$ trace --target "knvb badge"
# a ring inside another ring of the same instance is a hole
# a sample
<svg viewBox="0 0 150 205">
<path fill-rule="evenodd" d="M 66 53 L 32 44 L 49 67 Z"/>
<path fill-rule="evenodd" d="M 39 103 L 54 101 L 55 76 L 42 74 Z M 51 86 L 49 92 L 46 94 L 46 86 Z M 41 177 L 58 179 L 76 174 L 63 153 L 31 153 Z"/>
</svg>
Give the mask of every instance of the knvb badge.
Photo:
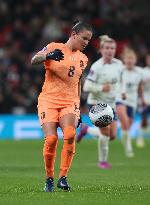
<svg viewBox="0 0 150 205">
<path fill-rule="evenodd" d="M 70 56 L 70 60 L 72 61 L 76 61 L 75 60 L 74 56 Z"/>
</svg>

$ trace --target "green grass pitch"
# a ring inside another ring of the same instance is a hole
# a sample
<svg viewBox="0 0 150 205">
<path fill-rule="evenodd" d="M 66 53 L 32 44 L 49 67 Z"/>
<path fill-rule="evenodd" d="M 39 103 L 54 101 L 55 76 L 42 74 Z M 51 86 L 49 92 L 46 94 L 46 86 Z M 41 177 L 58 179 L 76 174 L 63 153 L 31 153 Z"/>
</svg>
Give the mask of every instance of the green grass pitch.
<svg viewBox="0 0 150 205">
<path fill-rule="evenodd" d="M 38 140 L 34 141 L 30 140 L 22 141 L 0 141 L 0 205 L 35 205 L 59 205 L 57 204 L 66 205 L 150 205 L 150 140 L 146 140 L 146 147 L 143 149 L 137 149 L 134 145 L 135 153 L 135 157 L 132 159 L 127 159 L 124 154 L 120 141 L 117 140 L 110 143 L 110 161 L 112 165 L 112 170 L 100 170 L 97 166 L 97 140 L 84 140 L 76 147 L 76 154 L 70 171 L 67 179 L 72 187 L 72 192 L 64 192 L 58 189 L 53 193 L 44 193 L 43 189 L 45 179 L 42 153 L 43 141 Z M 62 145 L 62 141 L 60 140 L 57 152 L 57 156 L 55 170 L 55 183 L 56 185 L 59 170 L 60 152 Z"/>
</svg>

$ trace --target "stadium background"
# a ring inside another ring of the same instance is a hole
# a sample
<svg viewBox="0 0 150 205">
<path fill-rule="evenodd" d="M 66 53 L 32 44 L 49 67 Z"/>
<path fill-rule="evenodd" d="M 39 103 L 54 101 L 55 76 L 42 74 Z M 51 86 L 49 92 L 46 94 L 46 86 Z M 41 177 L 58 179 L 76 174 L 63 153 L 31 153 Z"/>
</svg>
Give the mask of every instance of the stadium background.
<svg viewBox="0 0 150 205">
<path fill-rule="evenodd" d="M 101 205 L 150 205 L 150 162 L 149 158 L 150 154 L 150 140 L 146 138 L 145 142 L 146 146 L 142 149 L 137 148 L 134 139 L 133 142 L 135 157 L 130 159 L 125 156 L 120 140 L 115 140 L 110 143 L 110 150 L 109 161 L 112 165 L 112 170 L 102 170 L 97 167 L 97 140 L 84 140 L 76 146 L 76 154 L 71 168 L 69 174 L 69 183 L 73 190 L 69 193 L 61 192 L 56 188 L 55 193 L 46 193 L 43 191 L 45 179 L 44 165 L 42 153 L 43 145 L 43 139 L 39 140 L 10 140 L 13 139 L 32 138 L 36 139 L 42 138 L 42 133 L 38 122 L 36 105 L 38 96 L 44 79 L 44 70 L 41 66 L 37 67 L 31 66 L 30 61 L 35 52 L 39 50 L 50 41 L 65 41 L 73 24 L 73 21 L 76 16 L 82 17 L 89 21 L 94 27 L 94 36 L 91 43 L 85 51 L 89 58 L 89 62 L 87 71 L 83 77 L 84 81 L 91 63 L 99 57 L 97 51 L 99 35 L 107 34 L 116 39 L 118 46 L 117 53 L 118 58 L 125 45 L 130 45 L 135 49 L 138 55 L 138 65 L 145 66 L 144 56 L 150 52 L 150 37 L 149 33 L 150 29 L 150 5 L 149 0 L 60 0 L 0 0 L 0 139 L 5 139 L 0 141 L 0 205 L 8 205 L 12 204 L 19 205 L 46 205 L 50 204 L 57 205 L 63 204 L 68 205 Z M 57 152 L 57 157 L 55 165 L 55 184 L 58 178 L 60 163 L 60 157 L 63 141 L 59 140 Z M 83 115 L 83 120 L 91 123 L 87 117 L 86 93 L 82 93 L 81 100 L 81 108 Z M 139 125 L 139 116 L 137 114 L 131 135 L 136 135 L 137 128 Z"/>
<path fill-rule="evenodd" d="M 1 0 L 0 3 L 0 84 L 0 138 L 38 138 L 42 137 L 42 133 L 38 123 L 36 114 L 37 110 L 36 106 L 37 102 L 37 98 L 40 91 L 44 78 L 44 70 L 41 66 L 35 67 L 30 65 L 30 60 L 34 53 L 39 50 L 50 41 L 61 41 L 65 42 L 68 37 L 71 26 L 72 27 L 74 19 L 78 16 L 84 19 L 93 25 L 94 31 L 94 37 L 85 52 L 89 58 L 88 68 L 83 77 L 83 83 L 91 63 L 99 57 L 97 50 L 99 43 L 98 36 L 100 35 L 107 34 L 116 39 L 118 47 L 117 48 L 117 57 L 119 57 L 122 50 L 126 45 L 133 47 L 136 51 L 138 55 L 138 65 L 142 66 L 146 65 L 144 59 L 146 54 L 150 52 L 150 38 L 149 33 L 150 23 L 149 19 L 150 15 L 150 5 L 148 0 L 141 1 L 139 0 L 96 0 L 92 1 L 88 0 L 67 1 L 61 0 L 28 0 L 24 1 L 16 0 Z M 86 102 L 87 93 L 82 93 L 81 98 L 81 111 L 84 115 L 88 112 Z M 139 119 L 140 118 L 136 118 L 132 135 L 136 135 Z"/>
</svg>

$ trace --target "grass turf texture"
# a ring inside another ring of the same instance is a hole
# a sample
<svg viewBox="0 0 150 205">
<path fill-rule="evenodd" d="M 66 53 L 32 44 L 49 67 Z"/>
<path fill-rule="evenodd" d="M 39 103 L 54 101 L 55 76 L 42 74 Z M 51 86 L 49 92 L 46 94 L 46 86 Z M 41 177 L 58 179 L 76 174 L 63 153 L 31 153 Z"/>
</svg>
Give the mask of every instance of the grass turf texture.
<svg viewBox="0 0 150 205">
<path fill-rule="evenodd" d="M 84 204 L 101 205 L 146 205 L 150 205 L 150 140 L 146 140 L 146 147 L 143 149 L 139 149 L 135 148 L 135 157 L 132 159 L 127 159 L 124 155 L 122 147 L 119 141 L 110 142 L 110 161 L 112 165 L 112 170 L 100 170 L 97 166 L 97 140 L 83 140 L 79 145 L 77 144 L 76 154 L 68 178 L 69 182 L 72 187 L 72 191 L 68 193 L 57 189 L 54 193 L 44 193 L 43 191 L 45 179 L 42 153 L 43 141 L 0 141 L 0 205 L 5 205 L 9 204 L 22 205 L 28 204 L 29 205 L 46 205 L 48 204 L 53 205 L 57 204 L 70 205 Z M 55 184 L 57 183 L 57 179 L 59 168 L 61 145 L 62 147 L 62 142 L 60 139 L 57 153 L 57 157 L 55 169 Z"/>
</svg>

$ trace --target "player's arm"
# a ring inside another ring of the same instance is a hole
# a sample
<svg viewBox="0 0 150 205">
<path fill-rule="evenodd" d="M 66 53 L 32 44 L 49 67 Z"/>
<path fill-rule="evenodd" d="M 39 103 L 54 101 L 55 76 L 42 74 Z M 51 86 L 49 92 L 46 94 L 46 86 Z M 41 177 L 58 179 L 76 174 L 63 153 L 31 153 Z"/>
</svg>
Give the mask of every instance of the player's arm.
<svg viewBox="0 0 150 205">
<path fill-rule="evenodd" d="M 94 81 L 90 79 L 87 78 L 85 81 L 84 86 L 83 84 L 83 89 L 85 92 L 96 93 L 100 92 L 102 89 L 102 87 L 97 85 L 96 81 Z"/>
<path fill-rule="evenodd" d="M 39 52 L 35 55 L 33 56 L 31 60 L 31 64 L 34 65 L 40 64 L 47 60 L 52 60 L 59 61 L 64 59 L 64 55 L 60 49 L 56 49 L 51 52 L 48 52 L 46 47 L 44 48 L 45 50 Z"/>
<path fill-rule="evenodd" d="M 99 92 L 101 88 L 99 88 L 99 86 L 97 84 L 98 75 L 96 67 L 93 65 L 92 65 L 90 69 L 87 77 L 84 83 L 83 87 L 83 91 L 93 93 L 97 93 Z"/>
<path fill-rule="evenodd" d="M 83 88 L 84 91 L 87 92 L 96 93 L 94 94 L 101 92 L 109 92 L 111 88 L 111 85 L 108 83 L 106 83 L 102 85 L 98 85 L 97 82 L 87 78 L 85 81 Z"/>
<path fill-rule="evenodd" d="M 124 76 L 124 74 L 123 69 L 120 75 L 120 79 L 121 91 L 121 96 L 123 100 L 126 100 L 127 96 L 126 95 L 126 84 Z"/>
<path fill-rule="evenodd" d="M 36 65 L 44 62 L 45 60 L 46 62 L 46 54 L 37 54 L 33 56 L 31 60 L 31 64 L 34 65 Z"/>
<path fill-rule="evenodd" d="M 138 93 L 140 98 L 143 105 L 144 107 L 146 104 L 144 97 L 144 85 L 143 81 L 141 81 L 138 88 Z"/>
<path fill-rule="evenodd" d="M 101 85 L 97 83 L 98 79 L 102 78 L 101 77 L 98 73 L 96 68 L 93 66 L 92 66 L 86 80 L 85 81 L 83 88 L 84 91 L 87 92 L 93 93 L 95 94 L 101 92 L 109 92 L 111 88 L 111 85 L 108 83 L 106 83 Z"/>
</svg>

